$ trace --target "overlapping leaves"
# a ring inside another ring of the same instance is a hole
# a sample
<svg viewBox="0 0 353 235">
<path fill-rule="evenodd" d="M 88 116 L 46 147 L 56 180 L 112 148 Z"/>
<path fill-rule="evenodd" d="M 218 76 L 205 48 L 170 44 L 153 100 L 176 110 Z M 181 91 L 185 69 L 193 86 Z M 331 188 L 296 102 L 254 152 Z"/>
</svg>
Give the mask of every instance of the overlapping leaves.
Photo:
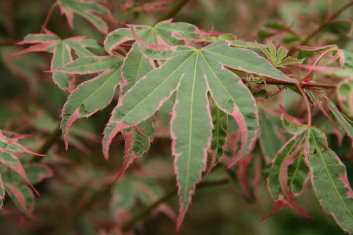
<svg viewBox="0 0 353 235">
<path fill-rule="evenodd" d="M 272 66 L 264 59 L 249 50 L 230 47 L 224 40 L 200 49 L 182 46 L 168 46 L 167 36 L 159 33 L 156 38 L 162 44 L 156 45 L 143 41 L 144 35 L 150 35 L 158 30 L 159 25 L 155 28 L 147 27 L 136 28 L 135 34 L 127 29 L 121 29 L 117 32 L 109 34 L 105 43 L 105 47 L 109 53 L 120 44 L 124 42 L 136 39 L 143 54 L 151 60 L 164 60 L 163 64 L 155 70 L 149 72 L 125 93 L 113 113 L 105 132 L 104 152 L 107 152 L 111 140 L 118 133 L 139 124 L 153 115 L 169 97 L 176 93 L 176 100 L 172 113 L 171 132 L 173 140 L 173 154 L 175 158 L 175 166 L 179 191 L 180 208 L 179 213 L 178 228 L 181 223 L 188 207 L 196 184 L 201 178 L 201 174 L 206 166 L 207 151 L 211 148 L 212 128 L 213 128 L 208 95 L 210 93 L 213 100 L 218 108 L 223 112 L 233 117 L 237 122 L 242 136 L 237 158 L 244 156 L 253 148 L 258 130 L 257 108 L 254 99 L 249 91 L 243 84 L 240 78 L 224 67 L 227 66 L 237 70 L 248 72 L 275 79 L 294 82 Z M 183 41 L 187 41 L 186 35 L 190 35 L 190 32 L 183 33 L 173 28 Z M 236 163 L 234 159 L 231 164 Z"/>
<path fill-rule="evenodd" d="M 51 170 L 45 166 L 40 164 L 29 164 L 23 165 L 19 158 L 20 155 L 25 153 L 33 155 L 40 155 L 29 150 L 19 143 L 19 140 L 28 136 L 29 135 L 21 135 L 11 132 L 0 132 L 0 204 L 0 208 L 2 208 L 5 195 L 5 193 L 9 196 L 21 212 L 30 217 L 31 217 L 34 205 L 34 197 L 33 192 L 38 193 L 38 191 L 32 186 L 35 184 L 52 175 Z"/>
<path fill-rule="evenodd" d="M 325 134 L 320 130 L 316 128 L 303 125 L 298 125 L 287 119 L 284 122 L 286 129 L 292 130 L 293 136 L 277 153 L 270 167 L 268 178 L 267 176 L 268 187 L 272 197 L 275 202 L 275 212 L 284 206 L 289 206 L 296 210 L 303 215 L 308 216 L 294 201 L 296 197 L 300 195 L 310 175 L 311 183 L 315 189 L 315 193 L 321 204 L 326 211 L 331 214 L 344 231 L 351 233 L 353 232 L 353 194 L 346 173 L 346 168 L 334 151 L 329 149 Z"/>
</svg>

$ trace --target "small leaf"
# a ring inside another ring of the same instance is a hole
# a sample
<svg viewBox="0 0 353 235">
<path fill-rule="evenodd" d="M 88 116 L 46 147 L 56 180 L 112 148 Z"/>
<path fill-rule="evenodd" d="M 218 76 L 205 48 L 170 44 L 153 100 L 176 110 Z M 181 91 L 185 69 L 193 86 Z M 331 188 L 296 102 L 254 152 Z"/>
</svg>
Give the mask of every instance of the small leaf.
<svg viewBox="0 0 353 235">
<path fill-rule="evenodd" d="M 98 48 L 99 46 L 96 41 L 91 39 L 87 39 L 84 37 L 76 37 L 68 38 L 63 40 L 54 34 L 47 30 L 45 30 L 45 34 L 31 34 L 26 36 L 24 40 L 17 44 L 34 44 L 28 48 L 13 53 L 13 55 L 18 55 L 31 52 L 35 52 L 42 51 L 52 53 L 53 55 L 51 63 L 51 70 L 54 71 L 62 67 L 66 64 L 72 61 L 72 53 L 75 52 L 79 56 L 91 56 L 95 55 L 86 48 Z M 74 88 L 74 81 L 71 75 L 60 72 L 54 72 L 52 77 L 55 84 L 60 88 L 65 91 L 72 91 Z"/>
</svg>

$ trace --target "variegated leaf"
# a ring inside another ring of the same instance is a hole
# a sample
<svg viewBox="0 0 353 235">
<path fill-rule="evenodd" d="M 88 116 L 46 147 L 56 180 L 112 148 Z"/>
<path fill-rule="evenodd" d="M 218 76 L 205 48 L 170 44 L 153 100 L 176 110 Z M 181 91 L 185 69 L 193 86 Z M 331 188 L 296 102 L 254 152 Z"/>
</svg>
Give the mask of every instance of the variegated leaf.
<svg viewBox="0 0 353 235">
<path fill-rule="evenodd" d="M 79 118 L 88 117 L 101 110 L 108 106 L 111 102 L 114 96 L 117 85 L 119 84 L 121 72 L 121 66 L 122 62 L 120 58 L 118 60 L 114 57 L 114 64 L 108 63 L 108 64 L 113 67 L 108 69 L 96 77 L 80 84 L 70 95 L 68 99 L 63 108 L 62 113 L 61 127 L 63 132 L 66 148 L 68 148 L 68 138 L 69 130 L 73 123 Z"/>
<path fill-rule="evenodd" d="M 33 217 L 34 201 L 34 196 L 30 188 L 25 185 L 13 182 L 6 182 L 5 184 L 5 188 L 6 192 L 20 211 L 24 214 L 29 217 Z"/>
<path fill-rule="evenodd" d="M 82 1 L 78 0 L 58 0 L 61 12 L 63 14 L 66 16 L 68 23 L 71 28 L 74 28 L 74 24 L 73 19 L 75 14 L 79 15 L 87 20 L 95 27 L 100 31 L 105 34 L 107 34 L 109 29 L 107 23 L 102 19 L 101 15 L 108 16 L 112 20 L 111 12 L 105 7 L 98 2 L 97 1 L 87 0 Z"/>
<path fill-rule="evenodd" d="M 47 30 L 45 30 L 45 33 L 39 34 L 30 34 L 25 37 L 23 41 L 22 41 L 17 44 L 24 45 L 28 45 L 32 44 L 32 46 L 22 50 L 13 53 L 13 55 L 18 55 L 31 52 L 35 52 L 42 51 L 52 53 L 53 55 L 51 63 L 51 70 L 55 71 L 56 70 L 62 67 L 66 64 L 72 61 L 72 53 L 75 52 L 79 56 L 94 56 L 94 54 L 86 48 L 98 48 L 99 46 L 96 41 L 91 39 L 87 39 L 84 37 L 75 37 L 64 39 L 60 39 L 58 36 Z M 65 91 L 72 91 L 74 88 L 74 81 L 71 75 L 60 72 L 54 72 L 52 77 L 55 84 L 60 88 Z"/>
<path fill-rule="evenodd" d="M 353 192 L 349 184 L 347 176 L 346 168 L 334 151 L 328 148 L 326 137 L 324 133 L 318 129 L 314 128 L 310 128 L 310 133 L 309 146 L 311 151 L 308 153 L 312 172 L 311 180 L 315 190 L 315 193 L 323 208 L 330 214 L 331 214 L 340 227 L 346 232 L 353 233 Z"/>
<path fill-rule="evenodd" d="M 195 188 L 195 184 L 201 179 L 201 173 L 205 169 L 207 152 L 210 147 L 212 134 L 212 123 L 208 98 L 208 91 L 218 108 L 228 115 L 232 116 L 237 122 L 241 135 L 241 144 L 236 159 L 229 164 L 233 165 L 238 159 L 251 151 L 254 145 L 258 130 L 258 123 L 257 108 L 255 101 L 250 92 L 243 84 L 240 78 L 225 68 L 225 65 L 237 70 L 245 71 L 280 80 L 295 82 L 269 64 L 266 60 L 249 50 L 229 47 L 226 42 L 220 41 L 207 47 L 199 49 L 185 47 L 178 51 L 177 55 L 167 60 L 161 67 L 148 73 L 129 90 L 119 101 L 118 105 L 114 111 L 105 132 L 106 143 L 103 150 L 106 155 L 111 140 L 117 133 L 140 123 L 153 115 L 172 94 L 176 92 L 176 98 L 172 118 L 171 129 L 173 140 L 173 154 L 175 158 L 175 166 L 179 190 L 180 207 L 178 225 L 180 227 Z M 153 53 L 154 58 L 158 58 L 158 53 Z"/>
</svg>

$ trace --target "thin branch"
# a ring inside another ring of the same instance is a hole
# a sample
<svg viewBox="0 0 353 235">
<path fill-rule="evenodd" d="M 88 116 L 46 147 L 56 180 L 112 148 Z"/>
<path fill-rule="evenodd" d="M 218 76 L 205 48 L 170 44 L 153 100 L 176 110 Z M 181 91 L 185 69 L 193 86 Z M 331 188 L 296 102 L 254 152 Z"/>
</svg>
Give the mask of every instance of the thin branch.
<svg viewBox="0 0 353 235">
<path fill-rule="evenodd" d="M 153 203 L 149 206 L 145 208 L 139 213 L 135 216 L 132 219 L 122 226 L 123 231 L 127 231 L 133 228 L 136 222 L 137 222 L 142 218 L 149 214 L 152 210 L 158 207 L 162 203 L 167 201 L 177 194 L 177 188 L 175 187 L 155 202 Z M 197 187 L 198 189 L 207 187 L 223 185 L 229 182 L 229 179 L 221 179 L 223 180 L 201 182 Z"/>
<path fill-rule="evenodd" d="M 183 8 L 185 4 L 189 2 L 191 0 L 177 0 L 171 8 L 163 15 L 159 18 L 158 19 L 155 24 L 159 23 L 158 22 L 172 18 Z"/>
<path fill-rule="evenodd" d="M 310 34 L 303 40 L 299 43 L 302 45 L 305 44 L 309 41 L 317 34 L 326 27 L 330 24 L 342 13 L 351 6 L 353 5 L 353 1 L 352 1 L 348 3 L 335 12 L 334 14 L 329 17 L 315 30 Z"/>
<path fill-rule="evenodd" d="M 61 135 L 61 131 L 60 126 L 59 124 L 56 128 L 46 140 L 43 144 L 38 150 L 37 153 L 44 154 L 46 154 L 56 142 L 60 139 Z M 37 156 L 32 159 L 32 162 L 40 162 L 43 158 L 44 157 L 39 157 Z"/>
<path fill-rule="evenodd" d="M 7 41 L 5 42 L 0 42 L 0 46 L 11 46 L 16 44 L 18 42 L 16 41 Z"/>
</svg>

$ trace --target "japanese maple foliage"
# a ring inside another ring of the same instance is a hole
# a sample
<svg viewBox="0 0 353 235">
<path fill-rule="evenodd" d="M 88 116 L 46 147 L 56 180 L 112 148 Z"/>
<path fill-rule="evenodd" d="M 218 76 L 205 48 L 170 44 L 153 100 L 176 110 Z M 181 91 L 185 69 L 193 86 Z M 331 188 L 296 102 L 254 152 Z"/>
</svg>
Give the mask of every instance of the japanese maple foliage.
<svg viewBox="0 0 353 235">
<path fill-rule="evenodd" d="M 62 90 L 67 92 L 67 99 L 62 108 L 60 126 L 66 147 L 68 151 L 70 133 L 76 121 L 82 118 L 88 118 L 111 105 L 116 105 L 105 125 L 102 138 L 102 151 L 105 159 L 109 160 L 111 148 L 115 148 L 114 137 L 124 137 L 125 145 L 122 165 L 116 177 L 117 184 L 115 188 L 125 204 L 115 211 L 123 214 L 131 207 L 130 198 L 122 192 L 129 189 L 135 195 L 136 185 L 143 184 L 145 188 L 148 183 L 125 175 L 130 166 L 147 152 L 156 136 L 156 126 L 161 112 L 169 114 L 169 135 L 176 179 L 179 208 L 175 226 L 180 229 L 191 203 L 195 190 L 205 175 L 217 167 L 236 168 L 242 185 L 250 198 L 251 188 L 247 174 L 250 166 L 254 163 L 257 178 L 261 178 L 262 170 L 275 209 L 265 219 L 287 205 L 304 216 L 310 218 L 310 211 L 304 210 L 296 200 L 306 189 L 309 182 L 324 210 L 329 213 L 344 231 L 353 233 L 353 192 L 348 181 L 346 168 L 339 156 L 328 144 L 325 130 L 314 122 L 315 115 L 323 115 L 341 141 L 345 135 L 353 139 L 353 126 L 348 117 L 352 117 L 353 89 L 352 76 L 353 54 L 334 45 L 320 46 L 306 46 L 299 42 L 297 46 L 288 49 L 271 41 L 262 44 L 238 40 L 235 35 L 200 29 L 191 23 L 158 20 L 152 25 L 137 25 L 125 22 L 117 22 L 106 1 L 59 0 L 55 3 L 65 16 L 70 27 L 74 27 L 74 14 L 86 19 L 99 31 L 105 35 L 105 40 L 101 42 L 79 35 L 63 39 L 44 27 L 41 33 L 27 35 L 18 45 L 31 45 L 14 53 L 16 55 L 33 52 L 48 52 L 52 54 L 51 66 L 46 71 L 52 73 L 53 82 Z M 51 172 L 41 165 L 34 165 L 25 170 L 18 158 L 19 153 L 36 154 L 0 132 L 0 162 L 17 173 L 36 192 L 26 172 L 38 167 L 38 181 L 51 176 Z M 300 96 L 306 107 L 305 116 L 293 117 L 279 103 L 275 109 L 268 109 L 265 102 L 280 96 L 285 89 L 290 89 Z M 34 204 L 26 202 L 24 185 L 4 184 L 0 177 L 0 199 L 4 198 L 6 191 L 22 211 L 30 217 Z M 130 1 L 122 2 L 119 8 L 127 12 L 146 12 L 150 14 L 166 9 L 170 1 L 158 1 L 134 5 Z M 350 75 L 341 79 L 337 87 L 337 100 L 328 90 L 337 86 L 333 83 L 321 83 L 321 78 L 340 72 Z M 174 213 L 167 205 L 161 204 L 160 209 L 174 219 Z M 263 165 L 252 157 L 260 152 L 263 157 Z M 94 76 L 83 81 L 75 78 L 90 74 Z M 119 205 L 114 198 L 112 205 Z M 154 198 L 160 193 L 151 193 Z"/>
</svg>

